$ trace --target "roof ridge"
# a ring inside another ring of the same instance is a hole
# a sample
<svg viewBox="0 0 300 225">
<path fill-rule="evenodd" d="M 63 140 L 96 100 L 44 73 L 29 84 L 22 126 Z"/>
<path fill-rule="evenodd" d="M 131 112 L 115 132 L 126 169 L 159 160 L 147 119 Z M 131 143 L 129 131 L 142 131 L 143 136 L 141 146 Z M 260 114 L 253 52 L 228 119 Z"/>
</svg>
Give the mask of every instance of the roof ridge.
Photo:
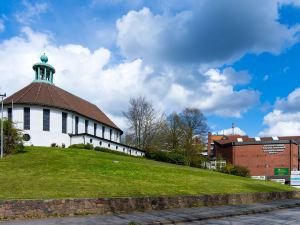
<svg viewBox="0 0 300 225">
<path fill-rule="evenodd" d="M 51 99 L 52 104 L 54 104 L 53 96 L 49 88 L 50 86 L 47 85 L 47 89 L 50 96 L 50 101 Z"/>
<path fill-rule="evenodd" d="M 41 82 L 39 85 L 38 91 L 34 100 L 34 102 L 36 102 L 40 92 L 41 88 Z"/>
</svg>

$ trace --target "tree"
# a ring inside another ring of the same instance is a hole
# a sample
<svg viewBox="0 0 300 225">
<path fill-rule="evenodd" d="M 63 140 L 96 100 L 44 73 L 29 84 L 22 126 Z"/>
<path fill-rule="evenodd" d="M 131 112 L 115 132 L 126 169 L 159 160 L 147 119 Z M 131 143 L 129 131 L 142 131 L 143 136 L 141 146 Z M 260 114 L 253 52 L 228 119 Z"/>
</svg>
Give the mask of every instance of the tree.
<svg viewBox="0 0 300 225">
<path fill-rule="evenodd" d="M 173 112 L 167 119 L 167 125 L 168 123 L 167 129 L 165 133 L 166 135 L 167 145 L 167 149 L 169 150 L 173 150 L 177 151 L 181 149 L 182 149 L 182 145 L 184 138 L 184 134 L 182 121 L 179 115 L 175 112 Z"/>
<path fill-rule="evenodd" d="M 204 142 L 205 138 L 208 128 L 206 121 L 206 119 L 202 112 L 199 109 L 195 108 L 186 108 L 181 114 L 180 116 L 185 139 L 183 145 L 184 145 L 184 149 L 188 164 L 190 165 L 197 155 L 200 155 L 201 152 L 204 148 Z"/>
<path fill-rule="evenodd" d="M 4 154 L 9 154 L 18 152 L 23 150 L 22 134 L 20 130 L 16 129 L 13 123 L 9 120 L 4 120 L 3 123 L 4 149 Z M 0 122 L 1 124 L 1 119 Z"/>
<path fill-rule="evenodd" d="M 157 131 L 160 124 L 160 118 L 154 108 L 151 102 L 147 101 L 144 97 L 140 97 L 136 98 L 131 98 L 129 102 L 129 107 L 127 111 L 123 113 L 129 125 L 129 129 L 127 131 L 127 137 L 126 139 L 128 144 L 132 145 L 140 149 L 146 149 L 151 146 L 151 143 Z"/>
</svg>

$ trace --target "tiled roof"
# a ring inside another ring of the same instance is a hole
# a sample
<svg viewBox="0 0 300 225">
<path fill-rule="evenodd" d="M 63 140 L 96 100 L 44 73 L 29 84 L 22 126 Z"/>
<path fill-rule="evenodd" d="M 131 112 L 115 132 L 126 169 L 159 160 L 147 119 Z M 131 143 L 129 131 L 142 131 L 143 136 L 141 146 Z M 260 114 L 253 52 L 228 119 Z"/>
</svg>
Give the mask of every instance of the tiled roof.
<svg viewBox="0 0 300 225">
<path fill-rule="evenodd" d="M 33 82 L 27 86 L 10 96 L 4 100 L 4 104 L 8 105 L 12 103 L 17 104 L 23 104 L 38 105 L 58 108 L 66 110 L 72 111 L 86 117 L 120 130 L 97 106 L 89 102 L 66 91 L 54 85 L 49 84 L 40 82 Z"/>
</svg>

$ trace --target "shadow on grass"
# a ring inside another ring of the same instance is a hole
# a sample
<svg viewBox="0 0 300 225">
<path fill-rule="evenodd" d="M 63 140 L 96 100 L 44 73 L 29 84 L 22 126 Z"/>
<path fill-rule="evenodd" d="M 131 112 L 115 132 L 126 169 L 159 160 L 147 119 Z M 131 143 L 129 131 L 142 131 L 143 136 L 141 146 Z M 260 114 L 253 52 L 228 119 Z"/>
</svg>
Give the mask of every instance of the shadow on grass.
<svg viewBox="0 0 300 225">
<path fill-rule="evenodd" d="M 23 149 L 25 150 L 20 150 L 14 153 L 15 155 L 19 154 L 23 154 L 28 152 L 28 150 Z"/>
</svg>

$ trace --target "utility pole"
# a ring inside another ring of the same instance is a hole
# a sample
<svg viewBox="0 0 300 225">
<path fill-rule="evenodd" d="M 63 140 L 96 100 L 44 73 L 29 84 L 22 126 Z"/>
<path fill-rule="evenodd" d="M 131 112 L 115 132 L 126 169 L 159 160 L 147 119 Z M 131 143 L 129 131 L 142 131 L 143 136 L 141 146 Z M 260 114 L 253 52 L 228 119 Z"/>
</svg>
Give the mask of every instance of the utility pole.
<svg viewBox="0 0 300 225">
<path fill-rule="evenodd" d="M 3 100 L 6 96 L 6 93 L 2 94 L 0 94 L 1 100 L 2 98 L 1 103 L 2 103 L 1 106 L 1 160 L 3 157 L 3 150 L 4 146 L 3 133 Z"/>
<path fill-rule="evenodd" d="M 235 131 L 235 123 L 232 123 L 232 135 L 236 134 L 234 133 Z"/>
</svg>

